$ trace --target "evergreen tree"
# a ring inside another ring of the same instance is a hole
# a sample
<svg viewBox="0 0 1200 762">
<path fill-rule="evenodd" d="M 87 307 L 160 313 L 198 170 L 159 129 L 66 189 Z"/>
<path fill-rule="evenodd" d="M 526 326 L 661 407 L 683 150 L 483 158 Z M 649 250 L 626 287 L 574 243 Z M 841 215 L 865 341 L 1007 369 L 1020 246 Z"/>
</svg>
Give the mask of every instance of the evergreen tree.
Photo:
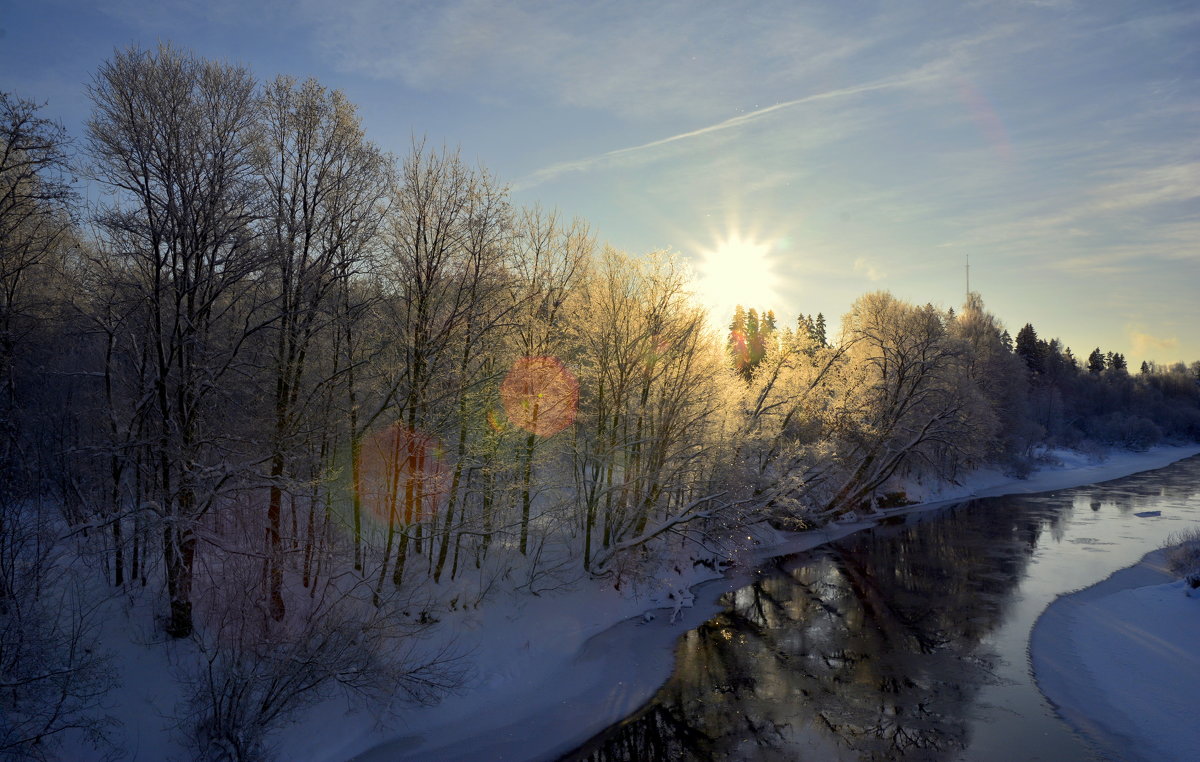
<svg viewBox="0 0 1200 762">
<path fill-rule="evenodd" d="M 744 307 L 740 304 L 735 307 L 734 315 L 730 324 L 730 332 L 740 332 L 744 334 L 746 326 L 746 313 Z"/>
<path fill-rule="evenodd" d="M 1063 353 L 1064 360 L 1069 368 L 1073 371 L 1078 370 L 1078 360 L 1071 349 L 1068 346 Z"/>
<path fill-rule="evenodd" d="M 1039 374 L 1045 372 L 1045 344 L 1039 340 L 1036 331 L 1032 325 L 1028 323 L 1018 332 L 1015 344 L 1015 351 L 1025 362 L 1030 371 Z"/>
<path fill-rule="evenodd" d="M 798 319 L 798 333 L 812 342 L 816 342 L 816 326 L 812 316 L 801 314 Z"/>
<path fill-rule="evenodd" d="M 1089 373 L 1096 374 L 1102 373 L 1106 367 L 1105 362 L 1105 356 L 1097 346 L 1089 355 L 1087 365 Z"/>
<path fill-rule="evenodd" d="M 746 327 L 746 339 L 749 352 L 750 371 L 760 363 L 765 352 L 765 344 L 762 326 L 757 309 L 752 308 L 747 312 Z"/>
<path fill-rule="evenodd" d="M 1044 359 L 1044 367 L 1047 374 L 1056 377 L 1060 375 L 1065 368 L 1066 363 L 1062 355 L 1062 343 L 1057 339 L 1053 339 L 1048 342 L 1043 341 L 1039 341 L 1039 345 L 1043 350 L 1042 355 Z"/>
<path fill-rule="evenodd" d="M 730 332 L 727 344 L 735 368 L 748 380 L 752 371 L 747 332 L 747 315 L 743 306 L 739 304 L 735 308 L 734 315 L 730 325 Z"/>
<path fill-rule="evenodd" d="M 818 312 L 816 318 L 814 326 L 814 339 L 822 347 L 828 346 L 826 330 L 826 320 L 822 312 Z"/>
</svg>

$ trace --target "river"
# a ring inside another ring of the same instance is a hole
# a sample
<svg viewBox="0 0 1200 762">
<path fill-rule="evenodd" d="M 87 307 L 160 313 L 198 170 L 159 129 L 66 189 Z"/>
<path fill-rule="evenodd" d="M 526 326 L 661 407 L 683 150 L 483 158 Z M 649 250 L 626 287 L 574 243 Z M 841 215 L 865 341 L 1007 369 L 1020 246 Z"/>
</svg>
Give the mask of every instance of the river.
<svg viewBox="0 0 1200 762">
<path fill-rule="evenodd" d="M 1106 483 L 1035 495 L 983 499 L 893 518 L 879 526 L 807 552 L 779 558 L 756 570 L 754 583 L 722 596 L 723 612 L 679 639 L 673 675 L 644 707 L 563 758 L 569 760 L 773 760 L 777 759 L 964 760 L 1091 760 L 1103 757 L 1058 717 L 1032 680 L 1028 652 L 1029 634 L 1038 616 L 1056 596 L 1092 585 L 1163 544 L 1172 533 L 1200 523 L 1200 456 L 1167 467 Z"/>
</svg>

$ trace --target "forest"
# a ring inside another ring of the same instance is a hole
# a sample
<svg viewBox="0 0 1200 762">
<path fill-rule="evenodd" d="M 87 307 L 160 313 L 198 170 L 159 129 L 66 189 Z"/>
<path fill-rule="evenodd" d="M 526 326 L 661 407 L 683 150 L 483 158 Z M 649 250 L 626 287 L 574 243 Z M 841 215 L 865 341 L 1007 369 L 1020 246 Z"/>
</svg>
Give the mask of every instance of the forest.
<svg viewBox="0 0 1200 762">
<path fill-rule="evenodd" d="M 266 735 L 316 698 L 341 689 L 360 703 L 431 702 L 467 679 L 462 658 L 423 636 L 445 611 L 482 605 L 501 589 L 537 595 L 572 585 L 628 585 L 681 558 L 722 564 L 755 525 L 802 532 L 847 514 L 906 502 L 905 484 L 953 482 L 985 465 L 1028 474 L 1047 447 L 1144 449 L 1163 441 L 1200 441 L 1200 362 L 1127 368 L 1122 354 L 1096 348 L 1084 359 L 1026 322 L 1013 337 L 975 292 L 954 308 L 908 302 L 882 290 L 860 296 L 831 331 L 823 314 L 779 321 L 771 305 L 746 305 L 715 330 L 691 291 L 688 259 L 671 252 L 629 253 L 604 246 L 586 221 L 548 209 L 516 207 L 503 180 L 420 138 L 400 157 L 370 142 L 350 101 L 313 80 L 258 79 L 244 68 L 163 46 L 116 52 L 85 86 L 93 108 L 83 136 L 72 136 L 25 93 L 0 95 L 0 756 L 55 758 L 60 739 L 79 733 L 106 748 L 105 694 L 116 680 L 101 643 L 100 599 L 118 594 L 152 601 L 159 636 L 195 644 L 178 669 L 188 700 L 174 718 L 200 758 L 245 760 L 267 755 Z"/>
</svg>

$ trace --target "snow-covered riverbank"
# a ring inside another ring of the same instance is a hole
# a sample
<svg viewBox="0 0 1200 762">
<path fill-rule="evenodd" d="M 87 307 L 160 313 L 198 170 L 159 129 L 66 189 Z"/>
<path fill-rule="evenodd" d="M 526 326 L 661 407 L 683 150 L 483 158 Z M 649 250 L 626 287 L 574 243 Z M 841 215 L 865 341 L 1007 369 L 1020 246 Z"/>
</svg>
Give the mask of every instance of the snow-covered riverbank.
<svg viewBox="0 0 1200 762">
<path fill-rule="evenodd" d="M 1200 724 L 1194 720 L 1200 701 L 1200 597 L 1186 596 L 1183 581 L 1177 581 L 1166 571 L 1163 551 L 1148 553 L 1137 565 L 1119 571 L 1094 586 L 1057 599 L 1040 617 L 1031 635 L 1030 654 L 1037 684 L 1063 718 L 1111 758 L 1126 760 L 1193 760 L 1200 747 Z"/>
<path fill-rule="evenodd" d="M 662 581 L 662 590 L 645 597 L 631 597 L 608 586 L 582 588 L 567 593 L 489 601 L 480 611 L 462 612 L 452 624 L 477 666 L 477 681 L 463 695 L 450 697 L 437 706 L 403 711 L 384 728 L 359 713 L 338 721 L 340 732 L 331 734 L 327 707 L 281 733 L 280 751 L 283 758 L 388 760 L 405 759 L 552 759 L 637 709 L 670 674 L 676 638 L 721 610 L 716 598 L 749 582 L 748 571 L 719 577 L 703 567 L 681 570 L 676 578 Z M 1113 453 L 1100 463 L 1072 453 L 1058 453 L 1060 466 L 1043 468 L 1022 481 L 991 471 L 978 472 L 963 484 L 926 495 L 928 501 L 904 509 L 908 512 L 927 510 L 965 499 L 1049 491 L 1106 481 L 1158 468 L 1200 452 L 1200 446 L 1155 448 L 1143 453 Z M 742 565 L 752 570 L 757 560 L 807 549 L 872 525 L 864 522 L 789 537 L 774 546 L 758 548 Z M 671 604 L 667 593 L 690 588 L 697 605 L 678 610 L 678 621 L 670 623 L 672 610 L 660 611 L 651 622 L 641 619 L 646 608 Z"/>
</svg>

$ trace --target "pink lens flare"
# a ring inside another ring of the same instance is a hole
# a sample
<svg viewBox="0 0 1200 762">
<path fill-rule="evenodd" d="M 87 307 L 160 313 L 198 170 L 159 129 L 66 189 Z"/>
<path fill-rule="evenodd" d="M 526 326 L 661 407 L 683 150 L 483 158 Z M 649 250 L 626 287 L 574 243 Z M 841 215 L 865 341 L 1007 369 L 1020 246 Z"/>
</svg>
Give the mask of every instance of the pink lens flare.
<svg viewBox="0 0 1200 762">
<path fill-rule="evenodd" d="M 532 357 L 517 358 L 501 385 L 500 394 L 508 418 L 515 425 L 538 436 L 549 437 L 565 429 L 574 422 L 579 398 L 579 385 L 575 376 L 555 357 L 544 356 Z"/>
</svg>

